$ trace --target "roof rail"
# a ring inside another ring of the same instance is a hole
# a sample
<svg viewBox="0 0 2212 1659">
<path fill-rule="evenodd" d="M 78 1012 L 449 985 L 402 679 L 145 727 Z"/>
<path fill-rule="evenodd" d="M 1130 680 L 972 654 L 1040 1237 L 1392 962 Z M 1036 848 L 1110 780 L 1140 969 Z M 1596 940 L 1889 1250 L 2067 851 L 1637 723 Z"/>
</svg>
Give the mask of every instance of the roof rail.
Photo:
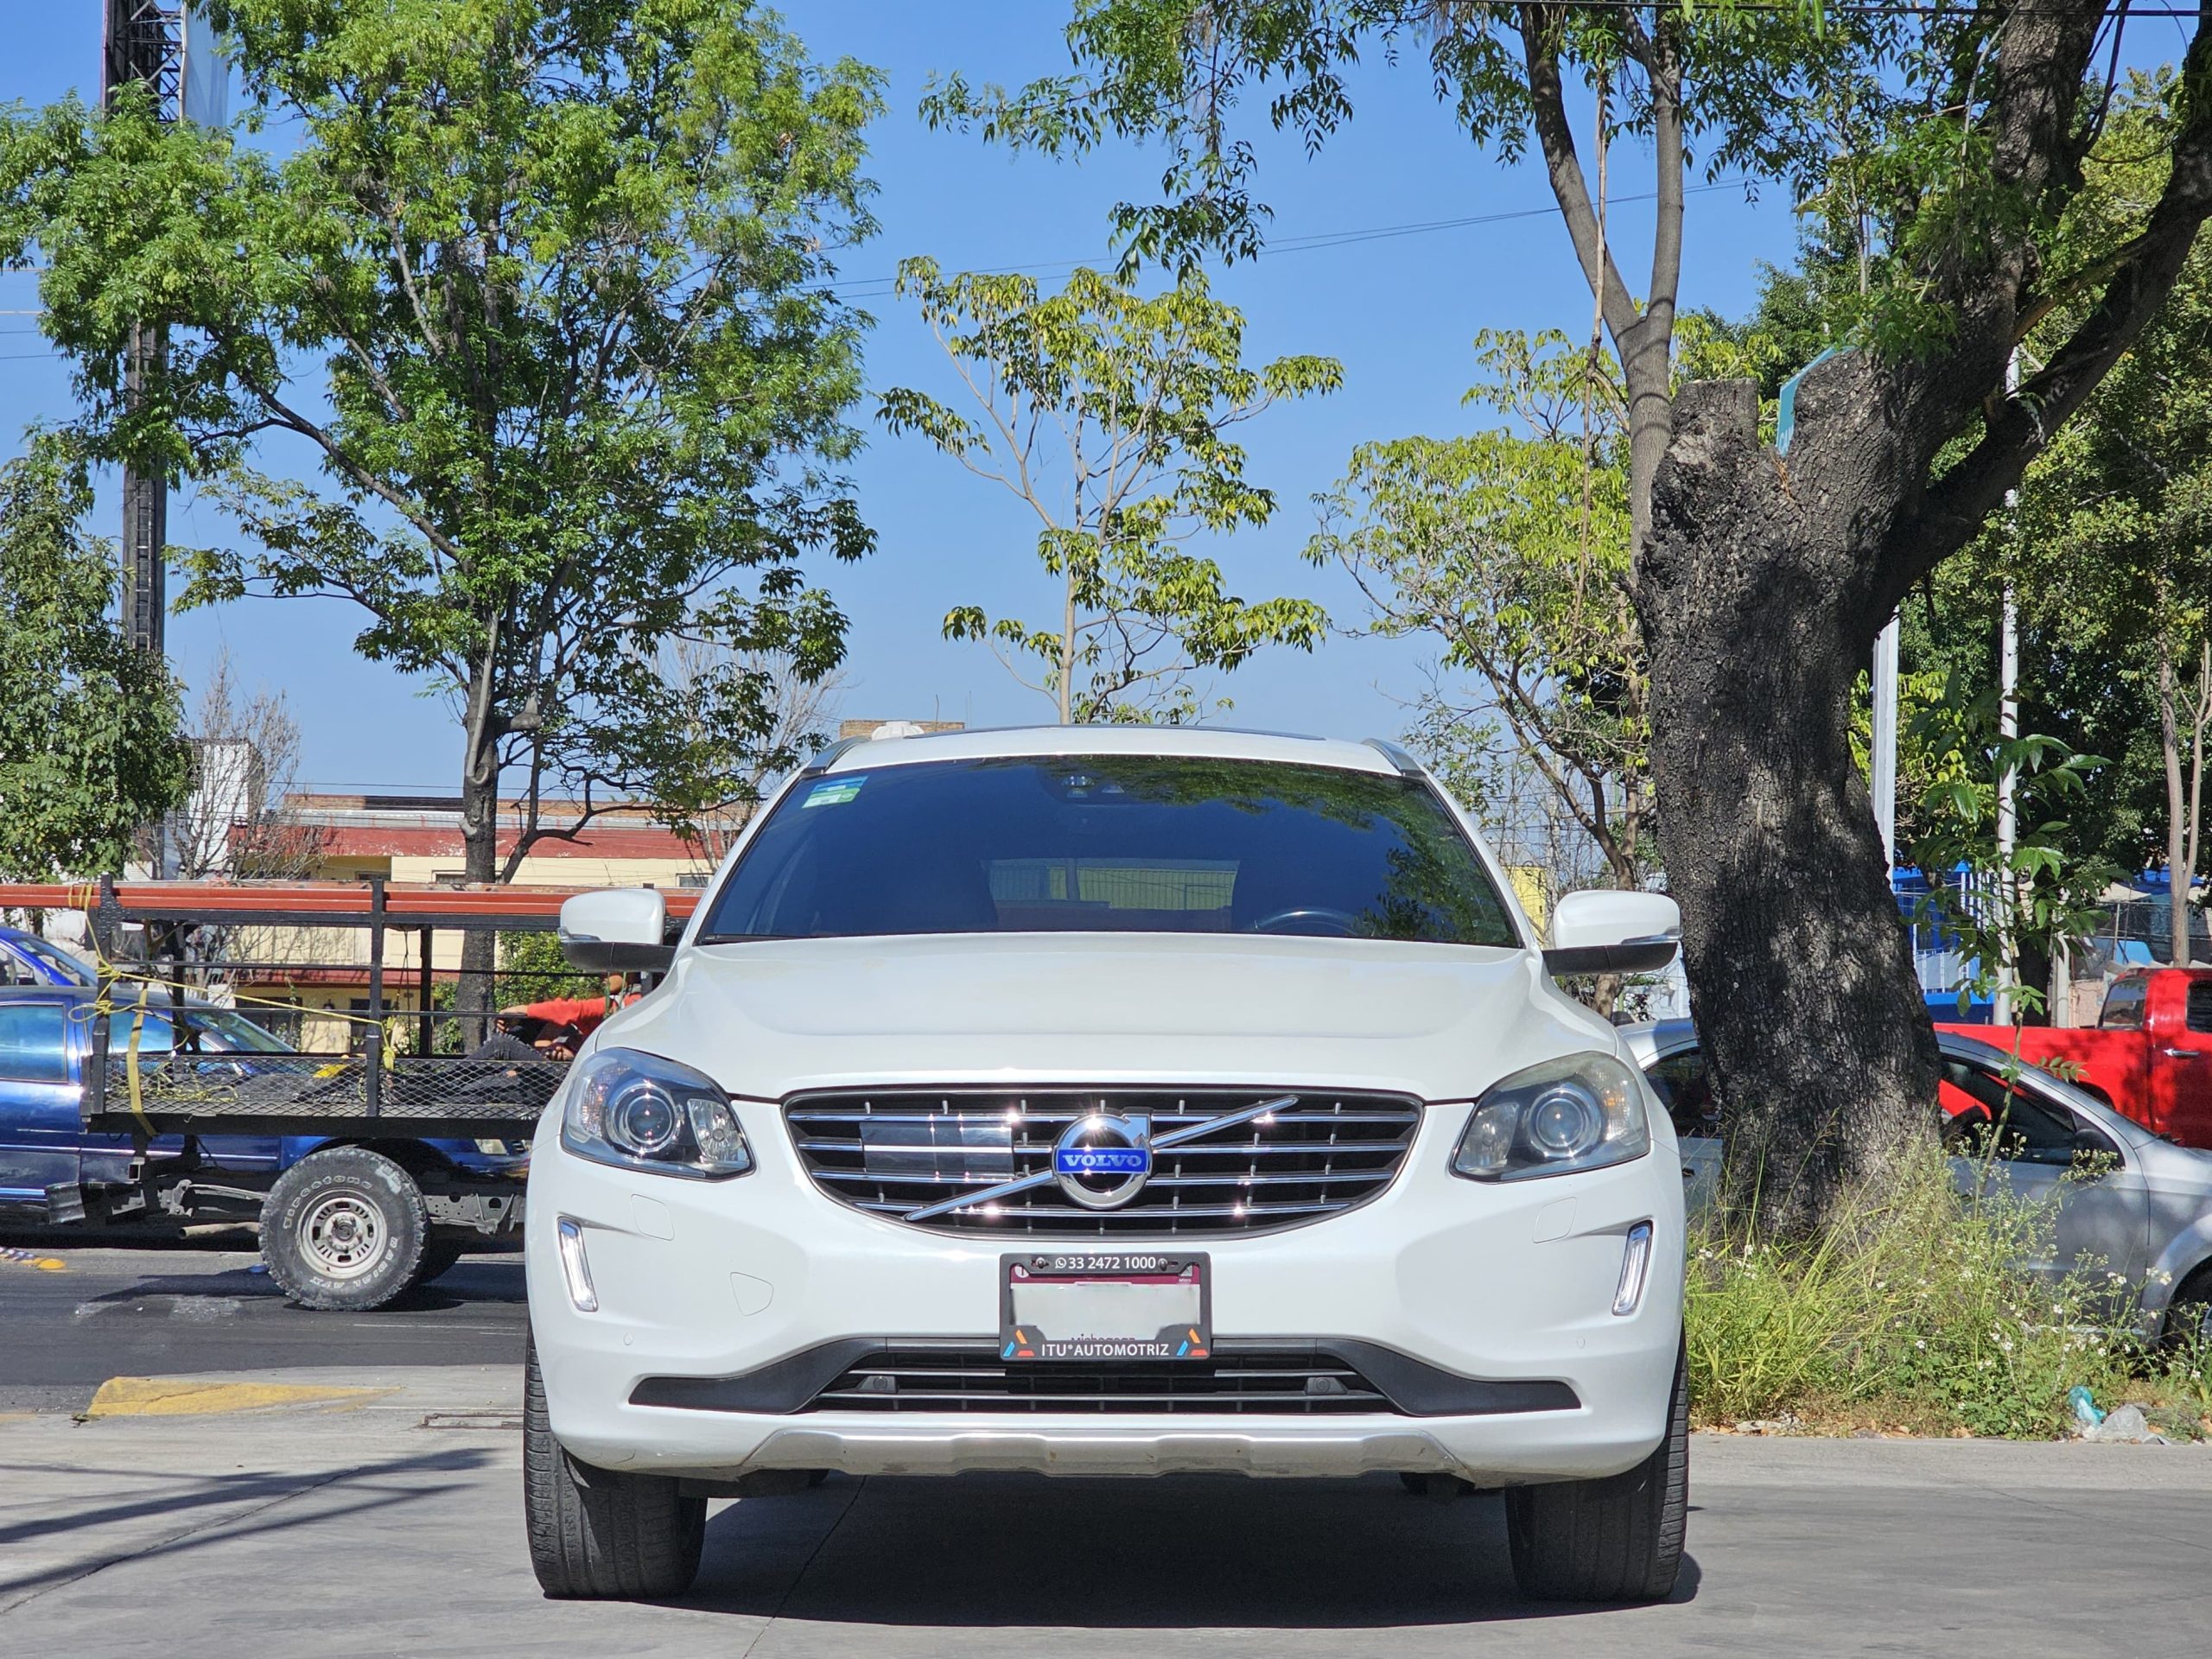
<svg viewBox="0 0 2212 1659">
<path fill-rule="evenodd" d="M 1419 761 L 1401 746 L 1389 741 L 1376 738 L 1363 739 L 1366 746 L 1373 748 L 1388 759 L 1402 776 L 1421 777 L 1426 775 Z"/>
<path fill-rule="evenodd" d="M 837 740 L 819 752 L 800 769 L 800 776 L 810 775 L 825 772 L 847 752 L 857 745 L 871 740 L 856 736 Z"/>
</svg>

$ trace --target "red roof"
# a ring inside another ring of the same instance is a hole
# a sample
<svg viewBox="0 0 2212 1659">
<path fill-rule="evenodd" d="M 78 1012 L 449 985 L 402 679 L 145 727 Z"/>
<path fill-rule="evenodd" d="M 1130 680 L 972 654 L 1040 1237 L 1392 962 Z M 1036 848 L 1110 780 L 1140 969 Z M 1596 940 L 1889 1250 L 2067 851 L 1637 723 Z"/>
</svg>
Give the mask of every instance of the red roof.
<svg viewBox="0 0 2212 1659">
<path fill-rule="evenodd" d="M 341 858 L 418 857 L 462 857 L 463 842 L 459 830 L 434 826 L 380 825 L 317 825 L 317 849 L 323 856 Z M 696 849 L 667 830 L 655 826 L 593 826 L 574 838 L 542 838 L 531 847 L 528 857 L 609 860 L 697 859 Z M 514 845 L 515 833 L 502 830 L 498 841 L 503 857 Z"/>
</svg>

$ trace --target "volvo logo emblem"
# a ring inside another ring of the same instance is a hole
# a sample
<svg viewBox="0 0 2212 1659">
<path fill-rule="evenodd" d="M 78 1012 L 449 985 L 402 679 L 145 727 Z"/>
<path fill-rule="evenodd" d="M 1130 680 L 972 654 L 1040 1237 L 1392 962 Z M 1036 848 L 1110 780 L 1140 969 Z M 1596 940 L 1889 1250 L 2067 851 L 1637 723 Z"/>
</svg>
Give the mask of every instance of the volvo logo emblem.
<svg viewBox="0 0 2212 1659">
<path fill-rule="evenodd" d="M 1060 1135 L 1052 1152 L 1052 1174 L 1058 1185 L 1076 1204 L 1092 1210 L 1114 1210 L 1135 1199 L 1151 1172 L 1153 1160 L 1149 1116 L 1092 1114 L 1074 1121 Z"/>
</svg>

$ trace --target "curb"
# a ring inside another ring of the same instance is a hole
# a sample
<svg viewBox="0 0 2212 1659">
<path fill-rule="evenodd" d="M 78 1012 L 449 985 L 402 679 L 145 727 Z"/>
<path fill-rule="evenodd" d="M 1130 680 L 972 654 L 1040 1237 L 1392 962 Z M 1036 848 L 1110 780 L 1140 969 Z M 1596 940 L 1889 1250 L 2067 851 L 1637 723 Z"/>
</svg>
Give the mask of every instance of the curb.
<svg viewBox="0 0 2212 1659">
<path fill-rule="evenodd" d="M 80 1421 L 133 1417 L 223 1414 L 308 1406 L 356 1408 L 400 1392 L 396 1388 L 362 1388 L 258 1382 L 212 1382 L 188 1377 L 118 1377 L 104 1382 L 79 1417 Z"/>
</svg>

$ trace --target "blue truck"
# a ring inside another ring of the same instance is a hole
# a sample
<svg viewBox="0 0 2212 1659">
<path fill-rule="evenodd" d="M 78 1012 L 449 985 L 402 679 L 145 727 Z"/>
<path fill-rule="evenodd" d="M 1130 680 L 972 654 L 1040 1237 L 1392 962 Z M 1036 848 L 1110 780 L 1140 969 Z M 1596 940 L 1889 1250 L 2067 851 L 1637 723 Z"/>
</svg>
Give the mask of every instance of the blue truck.
<svg viewBox="0 0 2212 1659">
<path fill-rule="evenodd" d="M 346 1057 L 302 1055 L 235 1009 L 175 996 L 130 1009 L 123 987 L 110 986 L 105 1005 L 95 969 L 33 934 L 0 928 L 0 1223 L 122 1236 L 199 1221 L 258 1221 L 270 1276 L 296 1300 L 311 1308 L 359 1311 L 386 1306 L 448 1268 L 468 1244 L 519 1232 L 531 1118 L 550 1088 L 512 1082 L 526 1065 L 477 1071 L 473 1083 L 484 1099 L 468 1115 L 493 1122 L 454 1124 L 495 1134 L 438 1135 L 436 1122 L 344 1121 L 346 1108 L 321 1097 L 363 1069 Z M 268 1097 L 275 1090 L 274 1109 L 227 1115 L 204 1103 Z M 144 1091 L 134 1111 L 130 1079 Z"/>
<path fill-rule="evenodd" d="M 0 926 L 0 987 L 52 985 L 94 985 L 97 971 L 75 954 L 35 933 L 13 927 Z"/>
</svg>

